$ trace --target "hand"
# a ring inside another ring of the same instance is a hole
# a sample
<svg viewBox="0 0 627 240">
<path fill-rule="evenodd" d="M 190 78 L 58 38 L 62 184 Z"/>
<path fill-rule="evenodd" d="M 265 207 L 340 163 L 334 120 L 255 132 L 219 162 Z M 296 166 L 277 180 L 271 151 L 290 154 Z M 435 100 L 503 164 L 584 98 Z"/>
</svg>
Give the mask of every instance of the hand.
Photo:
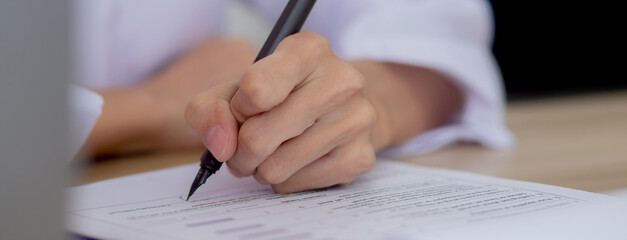
<svg viewBox="0 0 627 240">
<path fill-rule="evenodd" d="M 375 163 L 374 147 L 371 139 L 377 113 L 364 92 L 365 82 L 364 76 L 350 64 L 334 55 L 329 43 L 324 37 L 310 32 L 301 32 L 288 37 L 279 44 L 274 53 L 249 67 L 240 78 L 231 77 L 210 88 L 193 99 L 187 106 L 185 117 L 194 130 L 202 136 L 204 143 L 219 161 L 225 161 L 233 174 L 238 177 L 253 176 L 260 184 L 270 184 L 276 192 L 284 193 L 324 187 L 352 182 L 356 177 L 372 168 Z"/>
<path fill-rule="evenodd" d="M 218 38 L 214 38 L 202 42 L 194 48 L 150 79 L 140 85 L 113 89 L 106 89 L 98 91 L 105 101 L 103 112 L 91 134 L 86 146 L 93 155 L 132 152 L 139 151 L 190 148 L 203 146 L 200 140 L 184 121 L 183 113 L 185 106 L 190 99 L 205 89 L 219 83 L 220 75 L 244 71 L 254 59 L 256 50 L 246 41 Z"/>
</svg>

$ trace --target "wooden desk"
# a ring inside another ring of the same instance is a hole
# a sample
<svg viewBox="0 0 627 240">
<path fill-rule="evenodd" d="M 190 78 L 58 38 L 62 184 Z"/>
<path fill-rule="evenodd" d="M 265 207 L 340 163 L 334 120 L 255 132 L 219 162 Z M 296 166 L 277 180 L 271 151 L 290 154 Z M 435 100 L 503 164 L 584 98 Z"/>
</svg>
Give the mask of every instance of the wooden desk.
<svg viewBox="0 0 627 240">
<path fill-rule="evenodd" d="M 549 184 L 590 191 L 603 191 L 620 188 L 627 188 L 627 91 L 609 93 L 510 103 L 507 112 L 507 123 L 518 138 L 518 142 L 515 148 L 508 150 L 490 150 L 474 144 L 459 144 L 425 155 L 408 157 L 396 159 L 403 162 L 425 166 L 453 169 L 501 177 Z M 74 184 L 78 185 L 116 177 L 190 163 L 197 163 L 202 150 L 158 153 L 123 157 L 101 161 L 79 168 Z"/>
</svg>

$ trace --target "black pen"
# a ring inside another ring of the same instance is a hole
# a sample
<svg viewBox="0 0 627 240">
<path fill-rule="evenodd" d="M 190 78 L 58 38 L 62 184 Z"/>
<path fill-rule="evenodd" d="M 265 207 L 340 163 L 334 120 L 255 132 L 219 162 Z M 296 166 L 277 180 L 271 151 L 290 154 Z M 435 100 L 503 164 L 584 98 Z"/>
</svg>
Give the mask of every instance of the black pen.
<svg viewBox="0 0 627 240">
<path fill-rule="evenodd" d="M 295 33 L 299 32 L 314 4 L 315 4 L 315 0 L 290 0 L 287 4 L 278 20 L 256 58 L 254 62 L 255 62 L 271 54 L 282 39 Z M 191 186 L 187 199 L 188 200 L 199 187 L 204 184 L 209 177 L 217 171 L 219 170 L 223 163 L 218 161 L 207 149 L 205 151 L 201 158 L 200 168 Z"/>
</svg>

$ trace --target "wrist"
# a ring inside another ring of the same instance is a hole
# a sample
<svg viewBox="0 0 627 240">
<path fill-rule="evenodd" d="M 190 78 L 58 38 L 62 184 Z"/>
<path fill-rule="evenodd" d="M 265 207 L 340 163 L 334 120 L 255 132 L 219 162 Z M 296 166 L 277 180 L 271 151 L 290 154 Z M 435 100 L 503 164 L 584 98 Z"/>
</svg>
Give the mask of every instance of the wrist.
<svg viewBox="0 0 627 240">
<path fill-rule="evenodd" d="M 96 92 L 103 97 L 104 103 L 102 113 L 95 126 L 86 144 L 90 152 L 96 155 L 107 153 L 120 153 L 139 150 L 143 150 L 149 147 L 147 143 L 142 139 L 148 139 L 152 130 L 156 128 L 157 124 L 154 120 L 155 111 L 151 111 L 155 104 L 149 94 L 139 88 L 133 87 L 127 88 L 120 88 L 100 90 Z"/>
<path fill-rule="evenodd" d="M 138 105 L 144 109 L 143 111 L 145 115 L 144 120 L 146 124 L 146 130 L 153 132 L 158 129 L 164 126 L 163 118 L 167 116 L 170 111 L 165 111 L 162 109 L 171 109 L 172 103 L 168 102 L 163 93 L 147 87 L 144 85 L 139 85 L 134 92 L 137 96 L 139 103 Z"/>
<path fill-rule="evenodd" d="M 168 131 L 176 125 L 183 116 L 183 110 L 184 106 L 179 101 L 175 101 L 171 96 L 169 96 L 167 91 L 152 86 L 148 80 L 148 83 L 139 85 L 135 90 L 134 94 L 136 94 L 139 102 L 137 106 L 142 112 L 141 120 L 145 124 L 141 128 L 141 137 L 140 141 L 145 143 L 150 149 L 162 148 L 167 139 L 169 134 Z"/>
<path fill-rule="evenodd" d="M 440 126 L 449 121 L 451 117 L 460 111 L 462 103 L 460 91 L 447 78 L 429 69 L 406 65 L 391 63 L 386 63 L 364 60 L 352 62 L 354 66 L 363 74 L 366 80 L 365 94 L 375 108 L 378 118 L 372 133 L 372 141 L 376 150 L 402 143 L 415 136 Z"/>
</svg>

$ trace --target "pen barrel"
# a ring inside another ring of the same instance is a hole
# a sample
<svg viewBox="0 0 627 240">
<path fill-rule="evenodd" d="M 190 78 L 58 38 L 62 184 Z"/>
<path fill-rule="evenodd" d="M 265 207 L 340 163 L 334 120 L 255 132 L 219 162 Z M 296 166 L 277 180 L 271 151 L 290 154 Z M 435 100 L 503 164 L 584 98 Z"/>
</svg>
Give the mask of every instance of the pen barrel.
<svg viewBox="0 0 627 240">
<path fill-rule="evenodd" d="M 290 0 L 287 4 L 278 20 L 255 60 L 256 62 L 271 54 L 275 49 L 281 40 L 286 37 L 295 33 L 299 32 L 316 1 L 317 0 Z"/>
</svg>

